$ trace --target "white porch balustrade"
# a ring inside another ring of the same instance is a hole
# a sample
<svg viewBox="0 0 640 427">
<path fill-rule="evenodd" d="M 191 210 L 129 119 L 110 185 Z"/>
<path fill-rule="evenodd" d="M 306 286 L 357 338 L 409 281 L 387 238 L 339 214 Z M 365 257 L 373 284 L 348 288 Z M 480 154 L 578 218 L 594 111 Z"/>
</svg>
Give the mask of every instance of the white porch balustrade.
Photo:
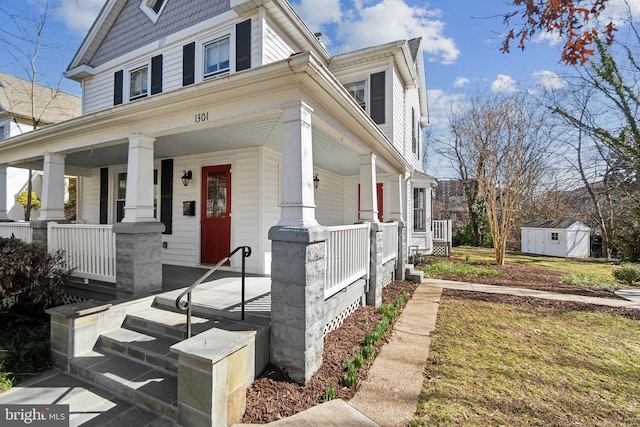
<svg viewBox="0 0 640 427">
<path fill-rule="evenodd" d="M 28 243 L 32 243 L 32 231 L 29 222 L 21 223 L 13 223 L 0 223 L 0 238 L 10 238 L 13 236 L 17 239 L 23 240 Z"/>
<path fill-rule="evenodd" d="M 452 242 L 452 220 L 433 220 L 433 242 Z"/>
<path fill-rule="evenodd" d="M 48 248 L 50 252 L 60 249 L 65 251 L 68 265 L 73 269 L 73 276 L 113 283 L 116 281 L 116 250 L 115 235 L 112 231 L 112 225 L 61 224 L 50 222 L 48 226 Z"/>
<path fill-rule="evenodd" d="M 379 229 L 383 230 L 383 237 L 382 260 L 383 264 L 393 259 L 397 259 L 398 245 L 398 222 L 390 222 L 388 223 L 379 223 Z"/>
<path fill-rule="evenodd" d="M 369 279 L 370 245 L 370 223 L 352 225 L 328 227 L 330 231 L 330 236 L 327 242 L 325 292 L 325 300 L 343 289 L 360 278 Z"/>
</svg>

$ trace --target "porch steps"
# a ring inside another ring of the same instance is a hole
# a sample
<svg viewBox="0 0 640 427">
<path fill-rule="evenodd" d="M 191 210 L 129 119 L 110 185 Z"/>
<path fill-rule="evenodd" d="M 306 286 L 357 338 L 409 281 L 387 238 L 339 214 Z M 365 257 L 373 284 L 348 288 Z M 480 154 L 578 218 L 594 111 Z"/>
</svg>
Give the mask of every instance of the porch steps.
<svg viewBox="0 0 640 427">
<path fill-rule="evenodd" d="M 171 351 L 170 347 L 186 338 L 186 315 L 174 307 L 157 305 L 143 308 L 133 313 L 127 314 L 120 328 L 104 332 L 99 337 L 93 349 L 70 361 L 70 372 L 77 376 L 143 408 L 163 416 L 175 423 L 178 417 L 177 393 L 178 377 L 178 354 Z M 215 328 L 255 336 L 255 361 L 256 375 L 263 371 L 269 359 L 269 319 L 255 319 L 251 322 L 241 322 L 200 314 L 192 316 L 192 331 L 193 335 Z"/>
</svg>

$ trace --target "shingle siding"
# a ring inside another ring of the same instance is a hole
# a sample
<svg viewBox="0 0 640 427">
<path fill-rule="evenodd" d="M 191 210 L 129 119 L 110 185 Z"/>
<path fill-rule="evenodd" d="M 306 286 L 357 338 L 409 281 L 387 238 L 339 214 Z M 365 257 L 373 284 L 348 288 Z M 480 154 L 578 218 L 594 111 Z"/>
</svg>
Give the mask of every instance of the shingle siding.
<svg viewBox="0 0 640 427">
<path fill-rule="evenodd" d="M 169 1 L 155 24 L 146 15 L 140 8 L 140 0 L 129 0 L 127 4 L 122 11 L 94 56 L 90 61 L 90 65 L 96 67 L 109 61 L 164 37 L 230 10 L 230 0 L 217 0 L 213 1 L 189 0 Z"/>
</svg>

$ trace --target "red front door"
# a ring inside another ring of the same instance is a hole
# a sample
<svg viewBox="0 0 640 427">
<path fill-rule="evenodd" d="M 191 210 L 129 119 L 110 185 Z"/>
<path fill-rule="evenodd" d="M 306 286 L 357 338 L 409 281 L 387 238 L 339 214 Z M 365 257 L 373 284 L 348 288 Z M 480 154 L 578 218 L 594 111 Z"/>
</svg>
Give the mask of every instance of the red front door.
<svg viewBox="0 0 640 427">
<path fill-rule="evenodd" d="M 231 221 L 231 165 L 203 167 L 202 171 L 201 234 L 201 264 L 215 264 L 230 253 Z"/>
</svg>

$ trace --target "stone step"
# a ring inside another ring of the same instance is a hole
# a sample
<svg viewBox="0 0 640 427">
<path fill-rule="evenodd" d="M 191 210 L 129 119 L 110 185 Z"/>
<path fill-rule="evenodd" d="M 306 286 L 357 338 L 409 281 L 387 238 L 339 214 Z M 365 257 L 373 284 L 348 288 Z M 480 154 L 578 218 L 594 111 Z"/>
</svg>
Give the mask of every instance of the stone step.
<svg viewBox="0 0 640 427">
<path fill-rule="evenodd" d="M 151 307 L 139 311 L 133 314 L 128 314 L 123 324 L 123 327 L 132 330 L 147 334 L 181 340 L 186 338 L 187 333 L 186 318 L 186 314 L 171 311 L 158 308 Z M 214 320 L 196 316 L 192 316 L 192 328 L 193 335 L 216 326 Z"/>
<path fill-rule="evenodd" d="M 70 363 L 70 373 L 80 377 L 99 387 L 103 388 L 156 413 L 176 421 L 178 412 L 177 403 L 177 374 L 165 370 L 155 369 L 144 364 L 122 356 L 99 351 L 91 351 L 72 359 Z"/>
<path fill-rule="evenodd" d="M 209 318 L 225 319 L 238 322 L 243 321 L 241 317 L 241 306 L 239 303 L 230 307 L 223 308 L 215 307 L 210 304 L 194 301 L 192 304 L 192 313 L 197 316 Z M 270 319 L 271 298 L 271 294 L 267 293 L 246 301 L 245 308 L 245 317 L 244 321 L 250 323 L 263 324 L 265 319 Z M 154 301 L 154 307 L 176 312 L 181 313 L 186 313 L 186 311 L 181 311 L 176 308 L 175 303 L 175 298 L 171 295 L 157 295 Z"/>
<path fill-rule="evenodd" d="M 178 358 L 177 354 L 170 351 L 170 347 L 180 341 L 179 339 L 156 336 L 122 328 L 104 333 L 100 336 L 97 345 L 99 349 L 112 353 L 121 355 L 145 364 L 149 366 L 176 372 L 178 368 Z"/>
</svg>

